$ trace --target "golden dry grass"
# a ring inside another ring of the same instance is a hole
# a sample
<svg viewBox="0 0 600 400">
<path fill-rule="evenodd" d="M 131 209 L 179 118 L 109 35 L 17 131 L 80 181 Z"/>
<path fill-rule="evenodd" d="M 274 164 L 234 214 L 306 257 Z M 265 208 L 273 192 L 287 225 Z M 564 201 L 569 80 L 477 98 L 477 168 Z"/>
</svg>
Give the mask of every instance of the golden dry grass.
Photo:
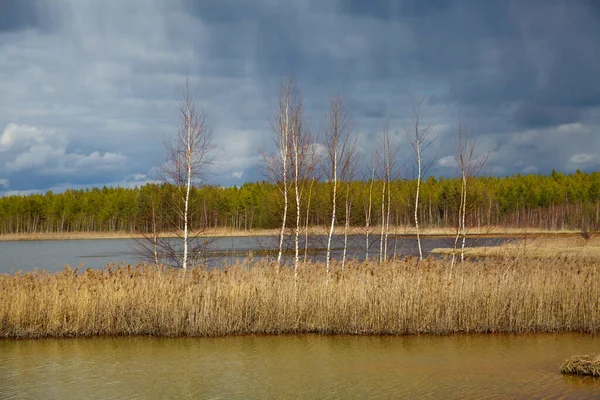
<svg viewBox="0 0 600 400">
<path fill-rule="evenodd" d="M 127 232 L 120 231 L 116 232 L 49 232 L 6 234 L 0 234 L 0 241 L 50 240 L 74 240 L 97 239 L 115 239 L 142 238 L 144 235 Z M 579 231 L 567 230 L 550 231 L 530 228 L 475 227 L 468 232 L 470 236 L 512 237 L 535 236 L 570 236 L 579 235 Z M 216 237 L 249 236 L 279 236 L 279 229 L 261 229 L 241 230 L 230 228 L 211 228 L 203 231 L 203 236 Z M 451 228 L 423 228 L 420 233 L 424 236 L 439 237 L 439 236 L 450 237 L 454 236 L 456 232 Z M 405 226 L 393 226 L 389 228 L 391 234 L 410 236 L 416 235 L 415 227 Z M 327 235 L 329 226 L 313 226 L 308 229 L 310 235 Z M 364 227 L 353 227 L 349 229 L 351 235 L 365 234 L 366 230 Z M 368 231 L 373 234 L 380 232 L 380 226 L 371 226 Z M 175 237 L 176 233 L 160 233 L 160 237 Z M 335 234 L 341 234 L 343 230 L 339 227 Z"/>
<path fill-rule="evenodd" d="M 577 355 L 570 358 L 565 361 L 559 370 L 564 374 L 579 375 L 586 375 L 600 377 L 600 355 L 590 354 L 588 355 Z"/>
<path fill-rule="evenodd" d="M 244 334 L 315 333 L 332 334 L 447 334 L 459 332 L 600 332 L 600 275 L 596 263 L 583 259 L 565 258 L 552 261 L 488 260 L 456 265 L 450 279 L 448 260 L 423 260 L 417 267 L 414 258 L 383 265 L 359 263 L 351 264 L 342 272 L 337 264 L 330 280 L 326 278 L 324 265 L 312 264 L 302 265 L 296 282 L 292 269 L 285 267 L 278 273 L 273 265 L 264 263 L 244 264 L 209 271 L 193 269 L 184 274 L 181 270 L 161 269 L 147 266 L 110 268 L 80 272 L 68 268 L 56 274 L 41 272 L 0 276 L 0 337 L 12 338 L 63 336 L 119 335 L 214 336 Z"/>
<path fill-rule="evenodd" d="M 30 233 L 4 234 L 0 235 L 0 241 L 16 241 L 39 240 L 72 240 L 115 239 L 144 238 L 143 234 L 134 233 L 123 231 L 116 231 L 112 232 L 48 232 Z M 247 236 L 277 236 L 280 230 L 272 229 L 242 230 L 223 228 L 211 228 L 202 232 L 201 236 L 218 237 Z M 309 234 L 323 234 L 323 229 L 317 227 L 309 228 Z M 159 234 L 160 237 L 176 237 L 178 233 L 170 232 L 164 232 Z"/>
<path fill-rule="evenodd" d="M 499 246 L 477 247 L 465 249 L 465 256 L 477 258 L 482 257 L 513 258 L 546 258 L 567 257 L 600 258 L 600 237 L 597 236 L 587 240 L 579 236 L 571 236 L 569 237 L 542 237 L 528 238 L 517 240 L 507 242 Z M 432 253 L 439 254 L 451 255 L 454 251 L 450 248 L 440 248 L 432 250 Z"/>
</svg>

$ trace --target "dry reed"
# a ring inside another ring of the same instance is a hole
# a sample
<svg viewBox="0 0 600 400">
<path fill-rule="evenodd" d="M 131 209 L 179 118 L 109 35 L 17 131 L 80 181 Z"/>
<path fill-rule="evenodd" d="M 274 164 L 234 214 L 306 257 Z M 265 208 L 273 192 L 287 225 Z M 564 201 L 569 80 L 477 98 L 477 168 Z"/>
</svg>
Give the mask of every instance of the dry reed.
<svg viewBox="0 0 600 400">
<path fill-rule="evenodd" d="M 497 246 L 475 247 L 465 249 L 465 256 L 470 257 L 486 257 L 509 258 L 517 258 L 521 257 L 530 258 L 553 258 L 569 256 L 595 258 L 600 259 L 600 237 L 594 237 L 590 239 L 585 239 L 579 235 L 567 237 L 538 237 L 507 241 L 501 245 Z M 431 250 L 433 254 L 451 255 L 454 251 L 452 248 L 438 248 Z M 455 251 L 460 254 L 460 248 Z"/>
<path fill-rule="evenodd" d="M 192 269 L 187 272 L 146 266 L 130 267 L 108 267 L 103 270 L 88 270 L 81 272 L 68 268 L 58 273 L 34 272 L 12 275 L 0 275 L 0 337 L 9 338 L 109 335 L 208 336 L 244 334 L 314 333 L 333 334 L 447 334 L 459 332 L 560 332 L 565 331 L 600 332 L 600 275 L 594 261 L 566 257 L 552 261 L 528 260 L 487 260 L 456 265 L 450 276 L 448 260 L 426 259 L 417 266 L 414 258 L 383 265 L 372 263 L 352 263 L 342 270 L 336 265 L 329 280 L 321 264 L 302 264 L 296 282 L 292 269 L 284 268 L 278 273 L 274 265 L 266 263 L 243 264 L 212 270 Z"/>
<path fill-rule="evenodd" d="M 579 375 L 586 375 L 600 377 L 600 355 L 588 354 L 590 355 L 580 355 L 574 356 L 566 360 L 561 367 L 560 371 L 564 374 Z"/>
</svg>

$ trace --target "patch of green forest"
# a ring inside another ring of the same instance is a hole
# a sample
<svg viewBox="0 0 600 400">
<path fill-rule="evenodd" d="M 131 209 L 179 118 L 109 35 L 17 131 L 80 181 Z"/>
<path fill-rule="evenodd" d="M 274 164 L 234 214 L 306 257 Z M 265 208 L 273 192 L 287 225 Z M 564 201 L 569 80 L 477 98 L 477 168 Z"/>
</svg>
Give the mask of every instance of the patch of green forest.
<svg viewBox="0 0 600 400">
<path fill-rule="evenodd" d="M 170 184 L 148 184 L 135 188 L 108 187 L 21 196 L 8 196 L 0 198 L 0 233 L 73 232 L 109 232 L 113 231 L 150 232 L 153 220 L 159 230 L 167 230 L 177 219 L 177 209 L 171 205 L 175 196 L 181 196 L 180 189 Z M 529 227 L 552 230 L 565 229 L 599 230 L 600 222 L 600 172 L 564 174 L 554 171 L 549 175 L 516 175 L 508 177 L 469 177 L 467 192 L 467 226 L 482 226 Z M 279 187 L 273 183 L 263 181 L 244 184 L 240 187 L 223 187 L 207 185 L 193 188 L 191 195 L 192 227 L 251 229 L 280 227 L 282 204 Z M 420 224 L 425 227 L 453 227 L 457 224 L 461 183 L 460 178 L 440 178 L 430 177 L 422 183 L 419 208 Z M 370 181 L 353 181 L 349 183 L 350 217 L 352 226 L 364 226 L 370 198 L 372 210 L 381 210 L 381 181 L 375 180 L 371 190 Z M 308 219 L 310 226 L 324 226 L 331 222 L 331 184 L 326 182 L 305 183 L 304 208 L 310 204 Z M 390 224 L 413 225 L 415 180 L 394 180 L 391 185 Z M 380 224 L 381 212 L 373 211 L 371 225 Z M 340 207 L 340 224 L 345 218 L 345 207 Z M 346 198 L 340 198 L 340 204 L 344 204 Z"/>
</svg>

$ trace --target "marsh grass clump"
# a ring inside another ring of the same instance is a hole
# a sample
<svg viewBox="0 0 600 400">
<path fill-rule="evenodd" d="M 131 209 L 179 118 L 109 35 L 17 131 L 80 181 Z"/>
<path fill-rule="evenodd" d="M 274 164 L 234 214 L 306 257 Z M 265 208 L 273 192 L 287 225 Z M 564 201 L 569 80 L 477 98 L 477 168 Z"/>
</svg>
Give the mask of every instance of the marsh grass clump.
<svg viewBox="0 0 600 400">
<path fill-rule="evenodd" d="M 587 375 L 591 376 L 600 377 L 600 354 L 590 354 L 586 355 L 577 355 L 570 358 L 565 361 L 561 367 L 560 371 L 564 374 L 577 375 Z"/>
<path fill-rule="evenodd" d="M 326 274 L 324 264 L 300 264 L 297 279 L 292 268 L 277 269 L 274 263 L 255 261 L 211 270 L 192 268 L 187 271 L 149 266 L 110 266 L 102 270 L 79 270 L 67 268 L 55 274 L 40 272 L 0 276 L 0 337 L 16 338 L 59 336 L 130 335 L 182 336 L 216 336 L 246 334 L 318 333 L 325 334 L 435 334 L 499 332 L 504 333 L 577 331 L 595 333 L 600 331 L 600 277 L 595 259 L 566 258 L 553 260 L 519 259 L 471 261 L 456 265 L 450 275 L 450 260 L 428 258 L 418 263 L 410 258 L 385 264 L 350 262 L 342 269 L 340 264 L 332 263 L 330 276 Z"/>
</svg>

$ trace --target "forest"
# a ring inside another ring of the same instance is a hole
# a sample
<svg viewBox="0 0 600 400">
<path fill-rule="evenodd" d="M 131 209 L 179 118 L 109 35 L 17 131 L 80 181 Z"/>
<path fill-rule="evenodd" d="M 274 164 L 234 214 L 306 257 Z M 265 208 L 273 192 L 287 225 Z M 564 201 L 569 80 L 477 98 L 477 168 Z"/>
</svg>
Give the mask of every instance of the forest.
<svg viewBox="0 0 600 400">
<path fill-rule="evenodd" d="M 107 232 L 149 233 L 155 226 L 158 231 L 170 230 L 178 219 L 172 204 L 173 198 L 181 194 L 176 186 L 165 183 L 146 185 L 134 188 L 108 187 L 21 196 L 7 196 L 0 198 L 0 234 L 30 233 Z M 468 193 L 466 207 L 466 225 L 470 227 L 486 227 L 493 226 L 552 230 L 571 229 L 586 231 L 598 231 L 600 223 L 600 172 L 564 174 L 553 170 L 550 175 L 516 175 L 508 177 L 469 177 Z M 279 187 L 274 183 L 264 181 L 245 184 L 241 187 L 199 186 L 192 187 L 190 201 L 190 223 L 192 229 L 229 228 L 241 230 L 270 229 L 280 227 L 283 207 Z M 422 181 L 420 191 L 419 220 L 422 228 L 452 228 L 458 225 L 461 190 L 461 179 L 428 177 Z M 382 179 L 345 181 L 339 203 L 343 205 L 347 195 L 349 207 L 339 207 L 336 225 L 344 224 L 347 211 L 351 227 L 365 227 L 368 209 L 378 210 L 382 205 Z M 306 194 L 302 199 L 308 225 L 325 229 L 331 221 L 331 181 L 302 182 Z M 389 224 L 397 226 L 414 226 L 415 180 L 397 179 L 389 184 Z M 382 212 L 373 211 L 370 220 L 371 227 L 382 223 Z"/>
</svg>

